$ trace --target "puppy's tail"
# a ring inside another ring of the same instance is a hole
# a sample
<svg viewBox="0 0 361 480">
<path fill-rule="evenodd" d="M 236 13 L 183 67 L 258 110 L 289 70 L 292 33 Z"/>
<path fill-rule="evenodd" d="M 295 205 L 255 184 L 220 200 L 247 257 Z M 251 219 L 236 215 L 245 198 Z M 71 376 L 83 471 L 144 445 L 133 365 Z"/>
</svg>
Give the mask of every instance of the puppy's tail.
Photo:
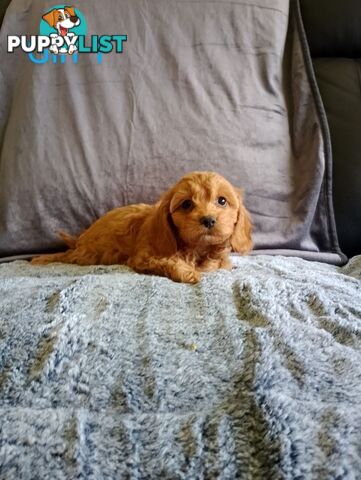
<svg viewBox="0 0 361 480">
<path fill-rule="evenodd" d="M 60 237 L 66 244 L 70 248 L 67 251 L 58 253 L 42 255 L 37 257 L 34 257 L 31 261 L 32 264 L 37 265 L 42 265 L 51 263 L 55 262 L 68 263 L 74 263 L 74 251 L 76 247 L 77 238 L 70 235 L 60 230 L 58 233 Z"/>
<path fill-rule="evenodd" d="M 58 234 L 60 237 L 66 244 L 69 248 L 73 249 L 76 247 L 77 239 L 77 238 L 70 235 L 62 231 L 59 231 Z"/>
</svg>

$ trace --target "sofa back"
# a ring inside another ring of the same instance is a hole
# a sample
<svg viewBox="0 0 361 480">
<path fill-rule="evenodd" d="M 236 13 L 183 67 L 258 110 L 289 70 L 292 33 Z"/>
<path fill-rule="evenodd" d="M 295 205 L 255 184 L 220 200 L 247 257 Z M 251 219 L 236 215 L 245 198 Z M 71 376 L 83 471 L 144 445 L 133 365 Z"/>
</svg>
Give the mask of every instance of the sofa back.
<svg viewBox="0 0 361 480">
<path fill-rule="evenodd" d="M 328 120 L 332 144 L 333 158 L 333 179 L 334 207 L 340 247 L 348 257 L 361 253 L 361 26 L 361 0 L 301 0 L 302 15 L 312 57 L 316 77 Z"/>
</svg>

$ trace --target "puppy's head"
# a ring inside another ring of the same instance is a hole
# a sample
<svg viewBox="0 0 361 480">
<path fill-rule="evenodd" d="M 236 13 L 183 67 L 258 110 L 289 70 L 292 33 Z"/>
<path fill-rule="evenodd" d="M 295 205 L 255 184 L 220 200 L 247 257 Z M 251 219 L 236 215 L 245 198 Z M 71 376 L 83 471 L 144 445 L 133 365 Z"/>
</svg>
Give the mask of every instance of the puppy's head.
<svg viewBox="0 0 361 480">
<path fill-rule="evenodd" d="M 167 245 L 172 250 L 176 249 L 176 244 L 181 243 L 191 248 L 199 246 L 203 247 L 222 244 L 228 240 L 233 250 L 242 253 L 249 251 L 252 247 L 251 233 L 252 227 L 249 215 L 243 204 L 241 192 L 230 184 L 225 178 L 213 172 L 194 172 L 185 176 L 168 192 L 163 196 L 158 205 L 158 226 L 163 232 L 164 243 L 159 239 L 161 249 Z"/>
<path fill-rule="evenodd" d="M 42 17 L 50 26 L 57 29 L 61 35 L 67 35 L 68 30 L 80 24 L 80 18 L 76 15 L 74 7 L 65 7 L 61 9 L 54 9 L 50 11 Z"/>
</svg>

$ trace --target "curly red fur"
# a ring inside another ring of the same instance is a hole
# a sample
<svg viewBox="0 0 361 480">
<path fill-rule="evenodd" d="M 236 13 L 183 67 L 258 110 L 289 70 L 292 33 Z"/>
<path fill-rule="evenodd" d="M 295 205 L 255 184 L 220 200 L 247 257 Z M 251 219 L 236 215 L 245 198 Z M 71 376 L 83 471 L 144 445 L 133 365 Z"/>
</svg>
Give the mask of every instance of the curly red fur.
<svg viewBox="0 0 361 480">
<path fill-rule="evenodd" d="M 222 268 L 231 269 L 229 254 L 231 250 L 244 254 L 252 249 L 252 226 L 249 214 L 243 204 L 241 192 L 221 176 L 213 172 L 194 172 L 185 176 L 163 196 L 155 205 L 139 204 L 114 209 L 100 218 L 77 238 L 61 232 L 61 237 L 69 248 L 66 252 L 39 256 L 33 259 L 32 264 L 45 264 L 53 262 L 73 263 L 81 265 L 110 264 L 126 264 L 138 272 L 166 276 L 176 281 L 194 283 L 199 282 L 201 273 Z M 204 218 L 211 218 L 214 223 L 211 227 L 204 226 Z"/>
</svg>

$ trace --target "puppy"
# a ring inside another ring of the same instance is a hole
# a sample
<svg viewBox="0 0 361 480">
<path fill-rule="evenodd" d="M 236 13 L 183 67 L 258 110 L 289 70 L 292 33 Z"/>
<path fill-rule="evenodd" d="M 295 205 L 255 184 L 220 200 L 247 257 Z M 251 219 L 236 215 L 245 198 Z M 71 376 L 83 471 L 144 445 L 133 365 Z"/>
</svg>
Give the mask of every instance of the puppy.
<svg viewBox="0 0 361 480">
<path fill-rule="evenodd" d="M 57 36 L 66 37 L 71 37 L 75 35 L 73 32 L 69 32 L 69 30 L 81 24 L 79 17 L 75 13 L 74 7 L 65 7 L 60 9 L 54 9 L 49 12 L 42 17 L 49 25 L 57 30 L 57 34 L 50 34 L 51 37 L 59 37 Z M 61 53 L 66 53 L 73 54 L 77 49 L 76 45 L 70 45 L 68 51 L 64 46 L 59 50 L 57 46 L 53 44 L 50 48 L 51 52 L 56 54 Z"/>
<path fill-rule="evenodd" d="M 156 205 L 138 204 L 113 209 L 100 218 L 77 238 L 61 233 L 61 237 L 70 248 L 65 252 L 41 256 L 33 259 L 32 264 L 47 264 L 53 262 L 73 263 L 81 265 L 108 264 L 125 264 L 138 272 L 165 276 L 177 282 L 197 283 L 200 279 L 201 273 L 220 269 L 232 269 L 229 254 L 231 250 L 245 255 L 252 247 L 251 231 L 252 227 L 249 214 L 243 204 L 241 192 L 221 176 L 213 172 L 193 172 L 183 177 L 180 181 L 161 197 Z"/>
</svg>

